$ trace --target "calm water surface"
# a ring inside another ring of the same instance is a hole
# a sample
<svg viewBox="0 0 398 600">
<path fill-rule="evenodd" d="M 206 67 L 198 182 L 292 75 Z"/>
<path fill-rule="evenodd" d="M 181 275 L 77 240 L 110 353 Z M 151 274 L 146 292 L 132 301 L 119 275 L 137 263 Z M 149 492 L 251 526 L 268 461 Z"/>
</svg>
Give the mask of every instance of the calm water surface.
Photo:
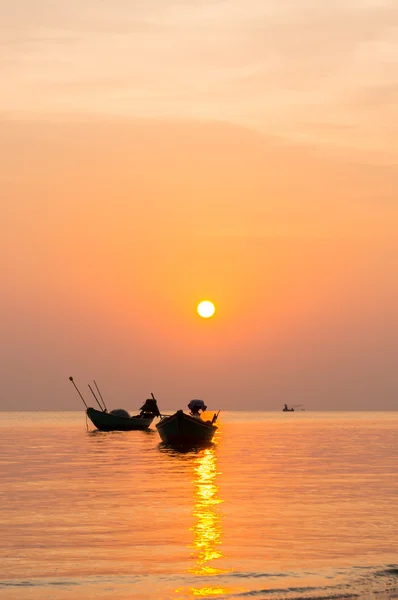
<svg viewBox="0 0 398 600">
<path fill-rule="evenodd" d="M 1 485 L 0 490 L 0 599 L 44 599 L 183 600 L 188 598 L 241 600 L 337 598 L 363 594 L 369 598 L 381 591 L 386 598 L 398 598 L 398 413 L 236 413 L 220 413 L 220 428 L 212 448 L 182 454 L 162 447 L 157 432 L 87 432 L 84 413 L 1 413 L 0 438 Z"/>
</svg>

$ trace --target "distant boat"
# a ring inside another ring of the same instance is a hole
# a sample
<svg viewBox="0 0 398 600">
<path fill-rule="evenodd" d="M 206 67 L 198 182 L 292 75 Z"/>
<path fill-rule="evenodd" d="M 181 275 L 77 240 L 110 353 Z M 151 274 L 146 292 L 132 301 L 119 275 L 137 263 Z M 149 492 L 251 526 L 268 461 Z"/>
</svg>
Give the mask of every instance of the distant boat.
<svg viewBox="0 0 398 600">
<path fill-rule="evenodd" d="M 88 406 L 82 395 L 74 382 L 73 377 L 69 377 L 84 404 L 86 408 L 86 414 L 93 424 L 98 430 L 107 432 L 112 431 L 121 431 L 144 430 L 149 428 L 155 418 L 161 416 L 155 397 L 151 394 L 152 398 L 147 399 L 141 407 L 138 415 L 132 416 L 125 409 L 115 409 L 108 412 L 104 401 L 96 383 L 94 382 L 103 405 L 102 406 L 90 385 L 88 386 L 94 397 L 100 409 L 98 410 Z"/>
<path fill-rule="evenodd" d="M 181 409 L 172 415 L 162 417 L 159 423 L 155 424 L 162 440 L 166 445 L 179 446 L 197 446 L 204 445 L 211 442 L 218 427 L 214 424 L 217 420 L 219 412 L 214 414 L 211 421 L 203 421 L 200 414 L 200 411 L 204 412 L 207 408 L 202 400 L 193 400 L 187 405 L 190 410 L 190 414 L 185 413 Z"/>
<path fill-rule="evenodd" d="M 298 410 L 301 411 L 305 411 L 305 409 L 302 404 L 298 404 L 290 405 L 284 404 L 284 408 L 281 410 L 284 412 L 293 412 Z"/>
</svg>

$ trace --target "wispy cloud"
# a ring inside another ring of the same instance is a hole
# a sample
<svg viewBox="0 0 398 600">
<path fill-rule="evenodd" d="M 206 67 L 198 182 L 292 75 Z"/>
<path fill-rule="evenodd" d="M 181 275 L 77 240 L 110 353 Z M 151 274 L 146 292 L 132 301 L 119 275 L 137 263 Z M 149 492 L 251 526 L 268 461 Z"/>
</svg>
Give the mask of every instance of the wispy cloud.
<svg viewBox="0 0 398 600">
<path fill-rule="evenodd" d="M 398 5 L 394 2 L 348 0 L 330 3 L 282 0 L 277 3 L 261 0 L 218 2 L 191 1 L 169 4 L 155 0 L 141 3 L 124 0 L 77 2 L 15 0 L 3 4 L 0 31 L 2 54 L 0 65 L 4 75 L 0 83 L 0 108 L 4 111 L 47 113 L 55 112 L 96 113 L 142 117 L 182 117 L 226 120 L 294 140 L 307 138 L 310 142 L 379 151 L 384 145 L 383 127 L 398 134 L 398 126 L 391 92 L 398 84 Z M 387 139 L 386 152 L 393 156 L 394 148 Z M 323 123 L 322 134 L 316 126 Z M 304 130 L 303 123 L 313 124 Z"/>
</svg>

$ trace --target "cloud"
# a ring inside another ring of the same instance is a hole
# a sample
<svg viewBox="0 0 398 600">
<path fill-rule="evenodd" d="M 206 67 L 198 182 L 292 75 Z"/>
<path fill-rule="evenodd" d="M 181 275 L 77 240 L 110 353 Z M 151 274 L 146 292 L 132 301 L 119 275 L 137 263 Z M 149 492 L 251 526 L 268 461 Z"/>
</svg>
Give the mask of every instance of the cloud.
<svg viewBox="0 0 398 600">
<path fill-rule="evenodd" d="M 307 0 L 273 2 L 261 0 L 218 2 L 184 2 L 168 4 L 155 0 L 141 3 L 124 0 L 80 3 L 76 0 L 68 2 L 39 0 L 33 4 L 27 0 L 17 0 L 4 6 L 1 22 L 2 58 L 0 65 L 5 75 L 0 82 L 0 110 L 24 113 L 67 113 L 121 115 L 145 118 L 183 118 L 225 120 L 298 142 L 303 139 L 326 146 L 380 152 L 384 143 L 384 129 L 397 133 L 387 86 L 398 85 L 397 44 L 398 10 L 396 3 L 352 0 L 315 4 Z M 387 138 L 385 151 L 390 157 L 395 156 L 394 148 Z M 391 110 L 377 116 L 377 109 L 391 105 Z M 380 93 L 371 96 L 363 92 L 377 87 Z M 322 137 L 316 126 L 324 123 Z M 304 123 L 312 123 L 313 127 L 304 128 Z"/>
</svg>

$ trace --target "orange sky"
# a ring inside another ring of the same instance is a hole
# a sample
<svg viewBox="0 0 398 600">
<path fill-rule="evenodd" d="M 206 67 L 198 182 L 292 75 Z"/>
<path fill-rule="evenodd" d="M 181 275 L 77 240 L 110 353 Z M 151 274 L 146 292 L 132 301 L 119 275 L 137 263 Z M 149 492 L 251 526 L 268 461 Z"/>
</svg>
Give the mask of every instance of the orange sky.
<svg viewBox="0 0 398 600">
<path fill-rule="evenodd" d="M 191 2 L 169 5 L 153 1 L 137 7 L 124 0 L 80 3 L 4 1 L 0 23 L 1 54 L 0 59 L 0 161 L 2 314 L 1 409 L 81 409 L 80 401 L 67 379 L 72 374 L 83 389 L 95 377 L 111 405 L 134 409 L 152 390 L 164 408 L 184 407 L 192 397 L 203 397 L 210 408 L 279 409 L 283 402 L 302 403 L 309 409 L 397 409 L 398 385 L 396 367 L 398 323 L 397 282 L 398 171 L 397 166 L 398 10 L 389 2 L 338 2 L 326 7 L 300 2 Z M 205 297 L 217 303 L 217 316 L 207 321 L 198 319 L 194 306 Z"/>
</svg>

